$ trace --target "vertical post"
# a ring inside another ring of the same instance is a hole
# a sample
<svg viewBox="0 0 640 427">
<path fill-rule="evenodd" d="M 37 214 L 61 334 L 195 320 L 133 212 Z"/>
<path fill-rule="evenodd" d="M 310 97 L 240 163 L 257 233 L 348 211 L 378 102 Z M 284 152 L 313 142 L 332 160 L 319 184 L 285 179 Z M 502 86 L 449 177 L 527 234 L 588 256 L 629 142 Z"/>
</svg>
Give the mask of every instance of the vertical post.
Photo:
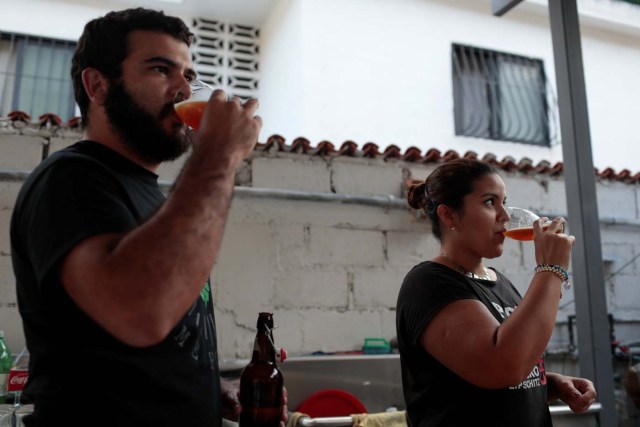
<svg viewBox="0 0 640 427">
<path fill-rule="evenodd" d="M 608 321 L 595 182 L 595 176 L 592 155 L 585 84 L 582 57 L 578 14 L 576 0 L 549 0 L 549 9 L 556 74 L 563 153 L 564 171 L 570 230 L 577 239 L 572 253 L 573 279 L 575 297 L 580 374 L 594 381 L 602 408 L 599 417 L 601 426 L 613 427 L 618 425 L 615 404 L 613 377 L 613 366 Z"/>
</svg>

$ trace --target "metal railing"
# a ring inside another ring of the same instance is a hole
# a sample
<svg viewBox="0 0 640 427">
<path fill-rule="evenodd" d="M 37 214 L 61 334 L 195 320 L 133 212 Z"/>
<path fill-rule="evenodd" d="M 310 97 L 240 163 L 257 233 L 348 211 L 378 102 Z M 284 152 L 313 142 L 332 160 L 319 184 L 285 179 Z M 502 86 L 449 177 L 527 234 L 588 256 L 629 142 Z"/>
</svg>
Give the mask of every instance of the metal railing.
<svg viewBox="0 0 640 427">
<path fill-rule="evenodd" d="M 343 416 L 339 417 L 326 417 L 310 418 L 302 417 L 298 419 L 295 427 L 348 427 L 353 425 L 354 419 L 352 416 Z M 564 405 L 550 405 L 549 409 L 552 416 L 570 415 L 574 414 L 568 406 Z M 584 414 L 596 414 L 600 412 L 602 408 L 601 403 L 594 403 Z"/>
</svg>

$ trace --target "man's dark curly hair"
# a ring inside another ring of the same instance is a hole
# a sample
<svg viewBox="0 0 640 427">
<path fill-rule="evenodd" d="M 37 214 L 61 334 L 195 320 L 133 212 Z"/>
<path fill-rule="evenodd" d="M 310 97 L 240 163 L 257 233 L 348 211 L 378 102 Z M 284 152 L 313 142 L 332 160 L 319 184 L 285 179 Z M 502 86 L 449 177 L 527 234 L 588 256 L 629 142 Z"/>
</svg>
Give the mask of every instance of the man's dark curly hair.
<svg viewBox="0 0 640 427">
<path fill-rule="evenodd" d="M 114 11 L 87 23 L 79 40 L 72 59 L 71 76 L 74 88 L 75 99 L 79 106 L 84 126 L 88 125 L 88 113 L 89 99 L 82 82 L 82 72 L 87 68 L 94 68 L 100 71 L 103 75 L 111 80 L 120 78 L 122 71 L 121 65 L 128 53 L 128 36 L 130 32 L 138 30 L 155 31 L 167 34 L 181 41 L 190 46 L 193 40 L 193 35 L 183 21 L 179 18 L 165 15 L 162 11 L 158 11 L 142 8 L 134 8 L 120 11 Z"/>
</svg>

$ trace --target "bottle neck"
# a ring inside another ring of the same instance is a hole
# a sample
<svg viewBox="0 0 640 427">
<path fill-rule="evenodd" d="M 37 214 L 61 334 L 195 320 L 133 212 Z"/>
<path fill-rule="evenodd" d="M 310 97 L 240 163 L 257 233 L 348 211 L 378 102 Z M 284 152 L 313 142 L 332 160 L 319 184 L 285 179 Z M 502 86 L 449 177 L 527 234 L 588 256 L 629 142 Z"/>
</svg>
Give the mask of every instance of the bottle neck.
<svg viewBox="0 0 640 427">
<path fill-rule="evenodd" d="M 267 332 L 267 329 L 259 328 L 258 332 L 255 338 L 252 359 L 253 362 L 269 362 L 276 363 L 276 356 L 275 349 L 273 343 L 273 336 L 271 332 Z"/>
</svg>

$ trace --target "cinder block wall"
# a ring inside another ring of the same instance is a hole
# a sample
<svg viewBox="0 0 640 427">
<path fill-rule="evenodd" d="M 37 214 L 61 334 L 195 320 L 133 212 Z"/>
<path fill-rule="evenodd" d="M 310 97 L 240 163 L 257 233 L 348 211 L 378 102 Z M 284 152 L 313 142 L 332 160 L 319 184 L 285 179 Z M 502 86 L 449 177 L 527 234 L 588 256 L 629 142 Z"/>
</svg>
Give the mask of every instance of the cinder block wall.
<svg viewBox="0 0 640 427">
<path fill-rule="evenodd" d="M 258 311 L 273 311 L 277 325 L 276 340 L 292 354 L 358 350 L 366 337 L 383 337 L 389 339 L 395 336 L 395 303 L 401 281 L 412 266 L 437 254 L 438 244 L 431 235 L 429 223 L 408 209 L 331 201 L 313 201 L 276 197 L 258 197 L 238 190 L 233 202 L 220 254 L 212 273 L 219 345 L 222 360 L 249 357 Z M 406 178 L 423 179 L 437 165 L 375 158 L 299 154 L 257 150 L 238 170 L 236 184 L 241 188 L 265 188 L 298 192 L 404 199 Z M 624 266 L 640 249 L 640 228 L 637 185 L 603 180 L 598 182 L 600 218 L 615 218 L 620 224 L 601 226 L 606 276 Z M 11 267 L 8 231 L 11 212 L 21 181 L 5 173 L 0 180 L 0 325 L 12 350 L 18 353 L 24 342 L 15 297 L 15 281 Z M 42 153 L 52 152 L 81 138 L 77 132 L 30 134 L 24 130 L 0 127 L 0 171 L 31 170 L 42 157 Z M 567 214 L 563 178 L 542 174 L 503 171 L 502 175 L 507 185 L 509 203 L 548 213 Z M 640 340 L 640 317 L 639 264 L 636 259 L 606 283 L 609 310 L 616 319 L 616 335 L 622 340 Z M 508 275 L 522 292 L 526 292 L 535 263 L 532 243 L 507 241 L 503 257 L 488 262 Z M 549 348 L 563 348 L 569 343 L 565 317 L 574 313 L 573 290 L 565 293 L 556 331 Z M 181 159 L 160 169 L 161 180 L 169 187 L 185 160 Z"/>
</svg>

